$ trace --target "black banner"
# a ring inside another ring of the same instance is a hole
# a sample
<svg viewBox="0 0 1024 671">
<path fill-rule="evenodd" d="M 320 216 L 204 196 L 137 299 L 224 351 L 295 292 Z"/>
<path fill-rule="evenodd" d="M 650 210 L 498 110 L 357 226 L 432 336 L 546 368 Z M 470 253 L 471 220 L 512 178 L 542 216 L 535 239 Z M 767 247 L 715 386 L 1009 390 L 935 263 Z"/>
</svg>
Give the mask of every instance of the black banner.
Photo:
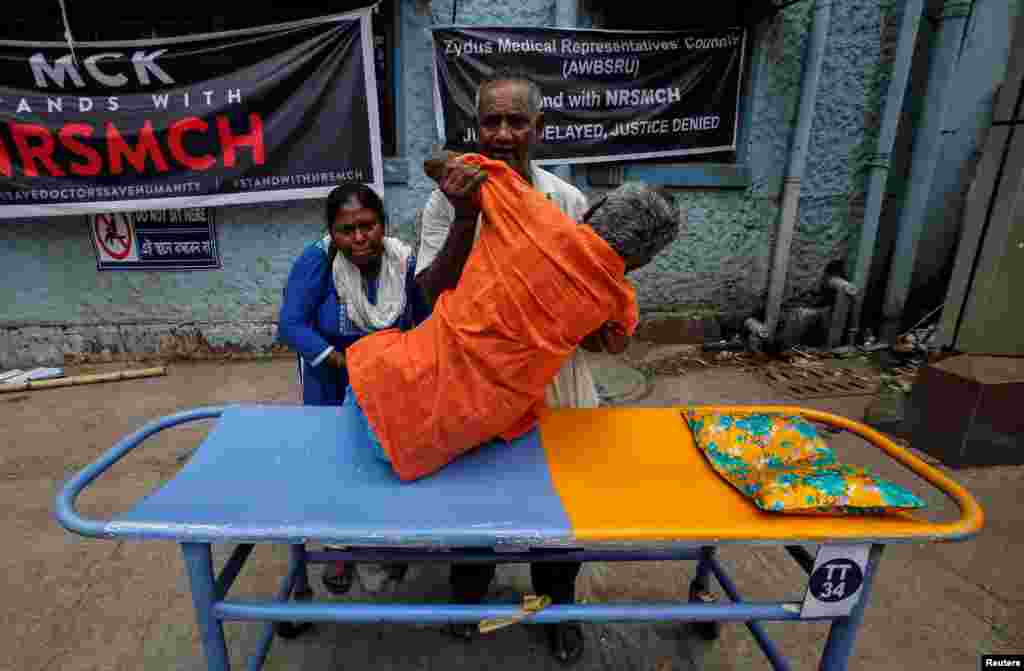
<svg viewBox="0 0 1024 671">
<path fill-rule="evenodd" d="M 0 218 L 247 203 L 321 197 L 341 181 L 381 184 L 380 137 L 369 8 L 348 14 L 232 32 L 145 41 L 76 44 L 73 55 L 65 44 L 0 42 Z"/>
<path fill-rule="evenodd" d="M 497 68 L 507 66 L 528 71 L 542 88 L 545 125 L 537 155 L 538 163 L 580 163 L 676 156 L 734 150 L 745 39 L 744 30 L 627 32 L 538 28 L 445 27 L 433 30 L 435 53 L 435 101 L 439 133 L 453 149 L 472 150 L 476 142 L 475 93 L 479 82 Z"/>
</svg>

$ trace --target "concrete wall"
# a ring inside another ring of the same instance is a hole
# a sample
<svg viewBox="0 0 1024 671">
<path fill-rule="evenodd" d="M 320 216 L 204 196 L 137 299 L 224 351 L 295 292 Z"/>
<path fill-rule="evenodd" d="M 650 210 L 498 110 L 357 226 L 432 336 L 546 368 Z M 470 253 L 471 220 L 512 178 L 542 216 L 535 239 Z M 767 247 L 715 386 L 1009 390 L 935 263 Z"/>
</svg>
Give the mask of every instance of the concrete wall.
<svg viewBox="0 0 1024 671">
<path fill-rule="evenodd" d="M 0 222 L 0 261 L 7 272 L 0 293 L 0 367 L 59 361 L 66 355 L 179 354 L 214 351 L 268 351 L 273 341 L 280 294 L 292 260 L 322 229 L 321 201 L 218 208 L 216 212 L 223 270 L 184 273 L 97 272 L 84 216 Z M 739 167 L 726 166 L 732 178 L 723 181 L 713 169 L 668 167 L 641 174 L 678 185 L 674 192 L 689 214 L 689 230 L 649 268 L 635 274 L 643 309 L 709 313 L 758 311 L 766 291 L 773 237 L 778 217 L 782 178 L 796 114 L 811 2 L 795 4 L 762 25 L 749 42 L 750 75 L 744 94 Z M 872 0 L 834 2 L 789 274 L 787 303 L 814 301 L 824 267 L 830 260 L 844 258 L 860 226 L 858 203 L 863 201 L 863 157 L 872 150 L 886 64 L 880 57 L 882 27 L 888 8 Z M 414 242 L 413 216 L 432 186 L 418 166 L 436 142 L 432 94 L 430 24 L 451 22 L 451 0 L 403 0 L 400 30 L 402 78 L 400 158 L 387 161 L 386 199 L 393 233 Z M 554 0 L 460 0 L 457 20 L 459 24 L 553 25 Z M 600 191 L 585 169 L 573 169 L 576 182 L 588 193 Z M 598 24 L 583 8 L 580 25 Z"/>
</svg>

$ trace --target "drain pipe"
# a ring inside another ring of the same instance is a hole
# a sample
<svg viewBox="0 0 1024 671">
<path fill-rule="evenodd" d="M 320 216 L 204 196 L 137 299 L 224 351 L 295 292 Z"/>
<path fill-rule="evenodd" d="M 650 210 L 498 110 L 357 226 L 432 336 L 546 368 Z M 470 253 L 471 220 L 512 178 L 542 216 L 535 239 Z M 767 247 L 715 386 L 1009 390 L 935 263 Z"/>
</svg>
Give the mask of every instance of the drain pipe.
<svg viewBox="0 0 1024 671">
<path fill-rule="evenodd" d="M 890 159 L 901 114 L 924 4 L 924 0 L 906 0 L 900 22 L 900 29 L 894 63 L 885 103 L 876 152 L 868 164 L 870 170 L 865 214 L 852 282 L 855 291 L 850 294 L 853 304 L 851 313 L 848 296 L 841 292 L 837 295 L 832 331 L 829 337 L 839 339 L 849 312 L 850 322 L 845 341 L 849 345 L 854 344 L 859 334 L 865 294 L 874 254 L 883 202 L 886 194 L 886 184 L 890 166 Z M 830 342 L 833 347 L 838 342 Z"/>
<path fill-rule="evenodd" d="M 932 191 L 936 169 L 943 148 L 942 133 L 944 118 L 955 79 L 955 73 L 967 16 L 971 7 L 971 0 L 946 0 L 939 19 L 940 25 L 927 84 L 925 105 L 913 142 L 909 186 L 900 219 L 884 304 L 882 338 L 892 339 L 900 332 L 900 322 L 909 292 L 929 198 Z"/>
<path fill-rule="evenodd" d="M 816 0 L 812 9 L 812 27 L 807 46 L 807 53 L 801 86 L 800 105 L 796 129 L 794 134 L 783 188 L 781 218 L 775 244 L 767 303 L 764 323 L 750 317 L 745 323 L 749 331 L 757 337 L 766 340 L 773 338 L 778 324 L 794 231 L 796 226 L 802 175 L 804 171 L 818 88 L 818 82 L 826 46 L 832 0 Z"/>
<path fill-rule="evenodd" d="M 555 25 L 560 28 L 576 28 L 578 21 L 578 0 L 556 0 L 555 9 Z"/>
<path fill-rule="evenodd" d="M 575 28 L 578 24 L 578 8 L 579 0 L 556 0 L 555 7 L 555 26 L 561 28 Z M 567 164 L 561 164 L 550 167 L 551 172 L 566 181 L 572 183 L 573 178 L 571 165 Z"/>
</svg>

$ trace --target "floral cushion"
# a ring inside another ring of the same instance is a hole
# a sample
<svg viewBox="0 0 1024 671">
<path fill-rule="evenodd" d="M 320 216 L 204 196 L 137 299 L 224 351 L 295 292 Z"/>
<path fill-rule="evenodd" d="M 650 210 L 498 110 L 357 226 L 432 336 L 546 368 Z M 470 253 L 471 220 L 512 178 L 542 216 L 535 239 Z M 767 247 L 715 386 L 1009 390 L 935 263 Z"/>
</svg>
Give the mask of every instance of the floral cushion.
<svg viewBox="0 0 1024 671">
<path fill-rule="evenodd" d="M 863 514 L 924 507 L 924 503 L 908 490 L 873 474 L 866 469 L 837 463 L 834 453 L 824 442 L 812 424 L 798 416 L 761 413 L 721 412 L 710 409 L 690 409 L 682 412 L 698 446 L 718 473 L 763 510 L 799 513 Z"/>
</svg>

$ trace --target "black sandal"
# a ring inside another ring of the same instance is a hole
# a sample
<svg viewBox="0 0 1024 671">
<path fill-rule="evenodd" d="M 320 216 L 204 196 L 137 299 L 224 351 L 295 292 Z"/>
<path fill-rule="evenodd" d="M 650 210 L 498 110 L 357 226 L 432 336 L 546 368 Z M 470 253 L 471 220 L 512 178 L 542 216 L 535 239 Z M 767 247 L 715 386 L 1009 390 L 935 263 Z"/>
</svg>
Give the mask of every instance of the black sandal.
<svg viewBox="0 0 1024 671">
<path fill-rule="evenodd" d="M 307 622 L 302 623 L 284 622 L 276 622 L 274 626 L 276 634 L 282 638 L 287 639 L 293 639 L 313 628 L 313 623 Z"/>
<path fill-rule="evenodd" d="M 545 625 L 550 651 L 557 661 L 566 667 L 577 663 L 582 656 L 585 646 L 585 640 L 583 630 L 580 624 L 572 622 L 564 622 L 555 624 Z"/>
<path fill-rule="evenodd" d="M 389 579 L 397 583 L 403 582 L 409 570 L 409 564 L 403 563 L 391 563 L 387 565 L 388 567 L 388 575 Z"/>
<path fill-rule="evenodd" d="M 322 581 L 326 589 L 333 595 L 342 595 L 347 593 L 352 587 L 354 576 L 354 567 L 351 562 L 341 561 L 326 564 L 322 576 Z"/>
</svg>

